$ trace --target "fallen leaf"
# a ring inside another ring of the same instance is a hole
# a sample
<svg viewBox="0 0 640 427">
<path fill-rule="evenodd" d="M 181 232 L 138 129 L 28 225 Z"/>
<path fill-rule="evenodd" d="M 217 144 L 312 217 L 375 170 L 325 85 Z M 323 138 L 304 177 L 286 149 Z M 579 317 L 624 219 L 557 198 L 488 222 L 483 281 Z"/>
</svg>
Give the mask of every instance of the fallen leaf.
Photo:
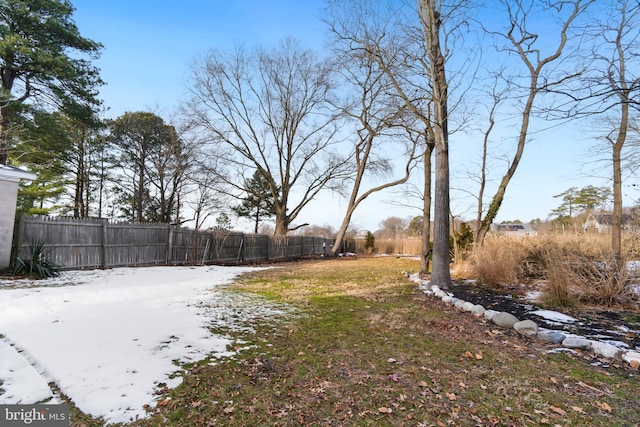
<svg viewBox="0 0 640 427">
<path fill-rule="evenodd" d="M 640 367 L 640 361 L 636 360 L 632 360 L 630 363 L 631 369 L 634 370 L 638 370 Z"/>
<path fill-rule="evenodd" d="M 304 352 L 300 351 L 298 354 L 298 356 L 303 356 L 306 354 Z"/>
<path fill-rule="evenodd" d="M 608 412 L 612 412 L 612 408 L 611 407 L 608 403 L 604 402 L 596 402 L 596 405 L 602 409 Z"/>
<path fill-rule="evenodd" d="M 583 408 L 575 406 L 573 406 L 571 407 L 573 411 L 580 413 L 584 413 Z"/>
<path fill-rule="evenodd" d="M 388 358 L 387 361 L 389 363 L 396 363 L 397 361 L 396 359 L 392 358 Z"/>
<path fill-rule="evenodd" d="M 450 401 L 454 401 L 458 398 L 457 397 L 454 393 L 450 393 L 446 392 L 445 395 Z"/>
<path fill-rule="evenodd" d="M 377 410 L 381 413 L 385 413 L 389 414 L 393 412 L 394 411 L 390 408 L 386 407 L 381 407 Z"/>
<path fill-rule="evenodd" d="M 397 374 L 390 374 L 389 376 L 389 380 L 396 382 L 398 382 L 398 378 Z"/>
<path fill-rule="evenodd" d="M 421 381 L 417 384 L 421 387 L 428 387 L 428 386 L 427 382 L 423 381 Z"/>
<path fill-rule="evenodd" d="M 235 411 L 235 407 L 234 406 L 230 406 L 225 408 L 224 407 L 223 411 L 225 414 L 229 414 L 234 412 Z"/>
<path fill-rule="evenodd" d="M 483 356 L 482 351 L 479 351 L 479 352 L 475 354 L 475 359 L 478 360 L 482 360 L 483 358 Z"/>
<path fill-rule="evenodd" d="M 561 415 L 566 415 L 566 411 L 560 408 L 555 406 L 551 406 L 550 409 L 554 412 Z"/>
<path fill-rule="evenodd" d="M 201 406 L 202 402 L 203 401 L 198 400 L 197 401 L 193 401 L 190 406 L 194 408 Z"/>
<path fill-rule="evenodd" d="M 549 378 L 552 383 L 556 384 L 558 383 L 556 378 L 555 377 L 551 377 Z"/>
<path fill-rule="evenodd" d="M 168 404 L 171 400 L 172 399 L 168 398 L 163 400 L 159 402 L 158 402 L 157 406 L 163 407 L 164 406 L 168 405 Z"/>
<path fill-rule="evenodd" d="M 474 357 L 472 353 L 469 351 L 465 351 L 464 355 L 468 358 L 472 358 Z"/>
</svg>

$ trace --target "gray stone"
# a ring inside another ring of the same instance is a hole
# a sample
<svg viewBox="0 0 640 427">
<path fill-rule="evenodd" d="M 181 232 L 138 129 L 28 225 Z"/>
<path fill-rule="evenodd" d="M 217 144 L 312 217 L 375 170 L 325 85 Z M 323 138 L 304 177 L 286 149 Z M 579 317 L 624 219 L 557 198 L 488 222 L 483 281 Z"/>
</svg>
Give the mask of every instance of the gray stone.
<svg viewBox="0 0 640 427">
<path fill-rule="evenodd" d="M 594 353 L 599 356 L 607 358 L 616 358 L 621 352 L 620 348 L 608 343 L 601 342 L 595 341 L 591 341 L 591 348 Z"/>
<path fill-rule="evenodd" d="M 442 301 L 445 303 L 451 304 L 454 298 L 448 295 L 443 297 L 442 296 Z"/>
<path fill-rule="evenodd" d="M 462 308 L 466 302 L 466 301 L 459 299 L 453 305 L 457 308 Z"/>
<path fill-rule="evenodd" d="M 538 339 L 556 344 L 559 344 L 563 342 L 566 337 L 566 335 L 560 332 L 556 331 L 539 331 L 537 335 Z"/>
<path fill-rule="evenodd" d="M 452 297 L 451 302 L 450 300 L 450 304 L 454 305 L 459 301 L 461 300 L 455 297 Z"/>
<path fill-rule="evenodd" d="M 498 312 L 494 310 L 488 309 L 490 310 L 485 310 L 484 315 L 485 319 L 489 321 L 492 321 L 493 318 Z"/>
<path fill-rule="evenodd" d="M 517 322 L 513 326 L 514 329 L 521 334 L 530 337 L 535 337 L 538 332 L 538 325 L 533 321 L 529 319 Z"/>
<path fill-rule="evenodd" d="M 633 365 L 640 366 L 640 352 L 634 351 L 627 351 L 622 355 L 622 359 L 628 363 Z"/>
<path fill-rule="evenodd" d="M 439 291 L 441 291 L 440 287 L 437 285 L 432 285 L 431 288 L 432 292 L 437 293 Z"/>
<path fill-rule="evenodd" d="M 442 298 L 446 296 L 447 295 L 444 291 L 440 290 L 436 291 L 435 290 L 434 295 L 438 298 Z"/>
<path fill-rule="evenodd" d="M 568 337 L 563 340 L 562 345 L 565 347 L 570 348 L 589 349 L 591 346 L 591 341 L 584 338 L 578 337 Z"/>
<path fill-rule="evenodd" d="M 462 309 L 468 312 L 472 312 L 473 308 L 476 305 L 470 302 L 465 302 L 462 307 Z"/>
<path fill-rule="evenodd" d="M 492 317 L 492 322 L 497 325 L 503 327 L 508 328 L 512 328 L 515 323 L 519 322 L 519 319 L 515 316 L 509 313 L 505 312 L 499 312 Z"/>
<path fill-rule="evenodd" d="M 480 316 L 484 314 L 486 311 L 486 309 L 481 305 L 477 304 L 473 306 L 472 313 L 476 315 L 476 316 Z"/>
</svg>

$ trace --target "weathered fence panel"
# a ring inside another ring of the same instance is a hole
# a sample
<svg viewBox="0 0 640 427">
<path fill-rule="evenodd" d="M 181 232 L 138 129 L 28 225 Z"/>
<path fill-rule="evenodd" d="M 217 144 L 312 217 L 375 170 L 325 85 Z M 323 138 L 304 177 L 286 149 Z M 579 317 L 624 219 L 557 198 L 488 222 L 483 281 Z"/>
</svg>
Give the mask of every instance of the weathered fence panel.
<svg viewBox="0 0 640 427">
<path fill-rule="evenodd" d="M 38 242 L 45 243 L 50 258 L 66 269 L 104 268 L 126 266 L 187 264 L 236 264 L 325 254 L 325 249 L 333 243 L 320 237 L 304 236 L 288 236 L 274 237 L 265 235 L 220 231 L 201 231 L 175 227 L 165 224 L 114 223 L 104 220 L 94 220 L 32 216 L 21 216 L 16 220 L 13 243 L 13 256 L 28 256 L 32 245 Z"/>
</svg>

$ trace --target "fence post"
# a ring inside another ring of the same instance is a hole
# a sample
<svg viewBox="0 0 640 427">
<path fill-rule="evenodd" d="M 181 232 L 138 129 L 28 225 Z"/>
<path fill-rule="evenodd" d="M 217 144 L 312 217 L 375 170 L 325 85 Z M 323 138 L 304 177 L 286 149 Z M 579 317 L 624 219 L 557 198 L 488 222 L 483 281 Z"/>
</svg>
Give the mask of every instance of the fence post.
<svg viewBox="0 0 640 427">
<path fill-rule="evenodd" d="M 107 257 L 108 235 L 108 220 L 103 218 L 102 223 L 102 238 L 100 254 L 101 260 L 100 264 L 102 269 L 106 269 L 108 267 L 107 262 Z"/>
<path fill-rule="evenodd" d="M 239 261 L 240 259 L 243 263 L 245 260 L 245 254 L 244 247 L 245 243 L 246 235 L 245 233 L 242 233 L 241 238 L 240 245 L 236 262 L 236 264 L 240 262 Z"/>
<path fill-rule="evenodd" d="M 173 245 L 174 231 L 174 227 L 170 224 L 169 223 L 168 238 L 167 257 L 166 255 L 167 262 L 166 260 L 168 266 L 169 265 L 173 262 Z"/>
</svg>

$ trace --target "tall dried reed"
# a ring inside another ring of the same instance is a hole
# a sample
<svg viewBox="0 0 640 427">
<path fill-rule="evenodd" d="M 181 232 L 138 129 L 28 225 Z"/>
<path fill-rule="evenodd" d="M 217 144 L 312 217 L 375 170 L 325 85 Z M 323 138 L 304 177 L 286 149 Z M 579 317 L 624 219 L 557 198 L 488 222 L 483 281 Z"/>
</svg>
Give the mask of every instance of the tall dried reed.
<svg viewBox="0 0 640 427">
<path fill-rule="evenodd" d="M 375 248 L 374 252 L 378 254 L 410 254 L 419 256 L 421 252 L 422 243 L 419 238 L 407 239 L 375 239 Z M 357 246 L 359 252 L 364 253 L 364 240 L 359 246 Z"/>
<path fill-rule="evenodd" d="M 465 272 L 482 283 L 495 287 L 510 283 L 543 283 L 542 299 L 547 305 L 558 306 L 569 306 L 581 303 L 610 305 L 630 299 L 630 277 L 623 261 L 619 266 L 612 262 L 609 235 L 598 235 L 554 235 L 516 239 L 499 236 L 493 236 L 487 239 L 481 248 L 477 248 L 468 260 Z"/>
<path fill-rule="evenodd" d="M 523 241 L 497 235 L 488 237 L 481 248 L 477 248 L 470 255 L 464 268 L 464 270 L 471 274 L 473 278 L 484 284 L 497 288 L 510 283 L 515 283 L 519 280 L 522 263 L 525 256 Z"/>
</svg>

